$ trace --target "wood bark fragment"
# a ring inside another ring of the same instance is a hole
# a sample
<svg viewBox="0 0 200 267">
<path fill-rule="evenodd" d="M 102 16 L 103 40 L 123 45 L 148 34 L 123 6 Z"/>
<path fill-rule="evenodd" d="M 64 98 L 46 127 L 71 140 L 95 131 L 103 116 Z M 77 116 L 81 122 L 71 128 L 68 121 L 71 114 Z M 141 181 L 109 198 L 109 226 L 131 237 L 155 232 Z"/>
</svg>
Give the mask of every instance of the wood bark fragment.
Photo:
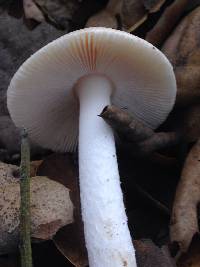
<svg viewBox="0 0 200 267">
<path fill-rule="evenodd" d="M 186 252 L 189 246 L 194 235 L 199 232 L 198 224 L 197 211 L 197 206 L 200 201 L 200 138 L 197 143 L 194 145 L 189 153 L 184 165 L 179 183 L 176 192 L 173 206 L 170 230 L 171 241 L 178 243 L 181 252 Z"/>
</svg>

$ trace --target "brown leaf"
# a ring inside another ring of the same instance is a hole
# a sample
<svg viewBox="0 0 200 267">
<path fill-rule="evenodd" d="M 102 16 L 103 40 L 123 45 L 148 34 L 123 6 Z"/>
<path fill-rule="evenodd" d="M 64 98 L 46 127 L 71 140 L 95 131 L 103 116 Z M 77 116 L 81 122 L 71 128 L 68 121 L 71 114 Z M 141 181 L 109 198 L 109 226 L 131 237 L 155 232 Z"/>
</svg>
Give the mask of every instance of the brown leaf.
<svg viewBox="0 0 200 267">
<path fill-rule="evenodd" d="M 196 142 L 198 139 L 200 135 L 200 105 L 192 105 L 191 107 L 190 105 L 185 113 L 183 121 L 183 133 L 184 137 L 187 142 Z"/>
<path fill-rule="evenodd" d="M 200 36 L 199 32 L 200 16 L 200 7 L 198 7 L 186 17 L 184 18 L 163 46 L 162 50 L 169 59 L 173 65 L 175 72 L 177 83 L 177 105 L 187 105 L 193 103 L 200 102 L 200 64 Z"/>
<path fill-rule="evenodd" d="M 155 245 L 152 241 L 147 239 L 148 240 L 134 240 L 134 246 L 136 250 L 136 256 L 138 267 L 158 267 L 156 266 L 163 267 L 174 267 L 176 266 L 173 260 L 170 256 L 169 253 L 165 253 L 164 250 L 161 249 Z"/>
<path fill-rule="evenodd" d="M 126 141 L 129 141 L 128 145 L 136 154 L 143 155 L 148 155 L 155 151 L 172 146 L 178 143 L 180 138 L 178 133 L 172 132 L 167 133 L 165 132 L 160 132 L 154 133 L 154 131 L 145 125 L 127 112 L 113 105 L 110 105 L 105 107 L 99 116 L 103 118 L 117 133 L 121 134 Z"/>
<path fill-rule="evenodd" d="M 121 0 L 109 0 L 108 3 L 104 9 L 98 13 L 89 18 L 85 26 L 86 27 L 96 27 L 100 26 L 101 27 L 105 27 L 117 29 L 118 28 L 118 24 L 116 16 L 121 13 L 121 6 L 123 1 Z"/>
<path fill-rule="evenodd" d="M 23 5 L 25 16 L 28 19 L 33 19 L 38 22 L 41 22 L 45 20 L 43 13 L 41 11 L 34 2 L 33 0 L 23 0 Z"/>
<path fill-rule="evenodd" d="M 70 189 L 70 195 L 75 208 L 74 211 L 74 223 L 66 226 L 59 231 L 56 235 L 53 240 L 57 247 L 65 257 L 77 267 L 82 267 L 87 266 L 87 254 L 85 246 L 83 228 L 83 224 L 81 218 L 80 201 L 78 179 L 78 172 L 74 164 L 73 160 L 72 155 L 68 154 L 63 155 L 61 154 L 53 154 L 43 161 L 38 170 L 38 175 L 47 175 L 51 179 L 58 181 Z"/>
<path fill-rule="evenodd" d="M 156 46 L 160 46 L 165 40 L 169 35 L 172 30 L 179 20 L 186 8 L 188 3 L 188 0 L 176 0 L 168 7 L 167 7 L 155 26 L 154 25 L 153 29 L 148 32 L 146 36 L 146 40 Z"/>
<path fill-rule="evenodd" d="M 200 239 L 197 235 L 193 240 L 187 253 L 181 256 L 178 261 L 177 264 L 178 267 L 199 267 L 200 265 Z"/>
<path fill-rule="evenodd" d="M 36 160 L 38 161 L 31 161 L 30 168 L 30 177 L 32 177 L 36 176 L 37 171 L 39 167 L 42 163 L 44 161 L 40 160 Z"/>
<path fill-rule="evenodd" d="M 44 14 L 48 19 L 49 22 L 58 28 L 63 29 L 69 29 L 69 20 L 71 20 L 74 12 L 78 7 L 79 5 L 78 1 L 72 0 L 61 0 L 63 1 L 57 0 L 34 0 L 35 2 L 40 8 Z"/>
<path fill-rule="evenodd" d="M 142 1 L 145 8 L 151 13 L 153 13 L 159 11 L 161 7 L 164 3 L 167 0 L 144 0 Z"/>
<path fill-rule="evenodd" d="M 31 237 L 44 240 L 51 239 L 60 228 L 67 224 L 72 223 L 73 219 L 73 206 L 69 196 L 69 190 L 62 185 L 45 177 L 35 177 L 31 179 L 31 184 L 30 188 L 31 192 Z M 20 187 L 19 182 L 15 183 L 7 183 L 0 187 L 0 255 L 14 251 L 17 249 L 19 242 L 19 230 L 20 196 Z"/>
<path fill-rule="evenodd" d="M 97 26 L 102 26 L 116 29 L 119 27 L 117 19 L 117 16 L 119 16 L 121 20 L 122 24 L 122 28 L 126 31 L 130 32 L 134 30 L 140 26 L 147 18 L 149 13 L 157 12 L 166 0 L 146 0 L 142 1 L 138 0 L 110 0 L 107 5 L 105 9 L 96 14 L 90 18 L 86 24 L 86 27 Z"/>
<path fill-rule="evenodd" d="M 184 165 L 179 183 L 177 188 L 174 202 L 173 206 L 170 230 L 171 242 L 177 242 L 180 248 L 180 252 L 186 252 L 189 246 L 194 235 L 199 231 L 198 227 L 197 210 L 197 206 L 200 200 L 200 139 L 192 148 L 188 155 Z"/>
<path fill-rule="evenodd" d="M 100 12 L 89 18 L 85 26 L 86 27 L 106 27 L 110 28 L 117 29 L 118 26 L 116 16 L 106 10 L 104 10 Z"/>
<path fill-rule="evenodd" d="M 144 6 L 142 2 L 143 1 L 135 0 L 124 0 L 123 2 L 121 15 L 123 26 L 130 32 L 134 30 L 142 24 L 147 18 L 147 11 Z"/>
<path fill-rule="evenodd" d="M 124 27 L 128 32 L 132 32 L 136 29 L 147 20 L 149 13 L 154 13 L 160 10 L 161 6 L 164 4 L 165 0 L 142 0 L 144 1 L 136 0 L 124 0 L 123 2 L 121 15 L 122 21 L 122 23 Z"/>
</svg>

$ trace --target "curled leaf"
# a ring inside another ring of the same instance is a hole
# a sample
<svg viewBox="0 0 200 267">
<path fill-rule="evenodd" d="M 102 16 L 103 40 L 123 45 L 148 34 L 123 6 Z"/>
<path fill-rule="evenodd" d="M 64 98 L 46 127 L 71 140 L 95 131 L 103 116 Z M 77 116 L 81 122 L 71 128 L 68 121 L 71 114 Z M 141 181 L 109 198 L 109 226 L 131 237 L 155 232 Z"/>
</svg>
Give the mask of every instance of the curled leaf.
<svg viewBox="0 0 200 267">
<path fill-rule="evenodd" d="M 124 27 L 130 32 L 134 30 L 142 24 L 147 18 L 147 11 L 144 6 L 142 2 L 143 1 L 133 0 L 124 0 L 123 3 L 122 7 L 122 11 L 121 15 Z"/>
<path fill-rule="evenodd" d="M 132 32 L 136 29 L 147 20 L 149 13 L 154 13 L 158 11 L 161 7 L 164 4 L 165 0 L 142 0 L 144 1 L 136 0 L 124 0 L 123 2 L 121 15 L 122 23 L 124 27 L 128 32 Z"/>
<path fill-rule="evenodd" d="M 166 0 L 144 0 L 142 1 L 144 6 L 147 10 L 149 10 L 150 13 L 153 13 L 159 11 L 161 7 L 164 3 Z"/>
<path fill-rule="evenodd" d="M 200 119 L 200 105 L 196 104 L 198 105 L 195 105 L 189 106 L 185 113 L 183 121 L 183 129 L 184 137 L 187 142 L 196 142 L 198 139 L 200 135 L 200 123 L 199 125 Z"/>
<path fill-rule="evenodd" d="M 186 253 L 179 258 L 177 264 L 178 267 L 199 267 L 200 261 L 200 239 L 197 235 L 192 241 L 192 242 L 187 253 Z"/>
<path fill-rule="evenodd" d="M 174 27 L 177 23 L 186 9 L 188 2 L 188 0 L 175 0 L 170 6 L 166 8 L 164 12 L 152 30 L 149 31 L 146 36 L 146 40 L 153 44 L 153 45 L 158 46 L 162 44 L 166 39 L 174 28 Z"/>
<path fill-rule="evenodd" d="M 198 225 L 197 210 L 197 206 L 200 201 L 200 139 L 192 148 L 188 155 L 184 165 L 179 183 L 177 188 L 174 202 L 173 207 L 170 229 L 171 242 L 177 242 L 180 248 L 180 252 L 186 252 L 190 244 L 193 237 L 199 230 Z"/>
<path fill-rule="evenodd" d="M 200 25 L 200 7 L 198 7 L 182 20 L 182 22 L 180 23 L 166 42 L 163 47 L 162 50 L 169 59 L 173 65 L 176 77 L 177 83 L 177 100 L 176 104 L 180 106 L 187 105 L 193 103 L 199 103 L 200 101 L 200 44 L 199 23 Z"/>
</svg>

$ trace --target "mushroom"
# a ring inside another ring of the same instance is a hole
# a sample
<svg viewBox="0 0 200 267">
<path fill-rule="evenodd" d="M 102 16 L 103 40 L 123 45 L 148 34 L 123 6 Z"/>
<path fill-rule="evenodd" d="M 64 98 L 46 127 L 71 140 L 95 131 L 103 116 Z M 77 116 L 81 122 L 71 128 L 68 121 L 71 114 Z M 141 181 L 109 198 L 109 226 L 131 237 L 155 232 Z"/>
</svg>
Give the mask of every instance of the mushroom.
<svg viewBox="0 0 200 267">
<path fill-rule="evenodd" d="M 8 89 L 8 108 L 13 120 L 18 127 L 26 127 L 32 139 L 42 146 L 58 151 L 73 151 L 76 147 L 78 138 L 79 160 L 79 173 L 82 214 L 86 244 L 90 267 L 109 267 L 136 266 L 135 253 L 127 223 L 127 219 L 125 211 L 120 183 L 114 138 L 112 130 L 98 115 L 106 105 L 112 103 L 119 107 L 125 107 L 146 125 L 153 129 L 163 122 L 172 108 L 175 100 L 176 90 L 175 78 L 171 64 L 160 51 L 147 42 L 128 33 L 112 29 L 96 27 L 76 31 L 63 36 L 44 47 L 29 58 L 19 69 L 14 76 Z"/>
</svg>

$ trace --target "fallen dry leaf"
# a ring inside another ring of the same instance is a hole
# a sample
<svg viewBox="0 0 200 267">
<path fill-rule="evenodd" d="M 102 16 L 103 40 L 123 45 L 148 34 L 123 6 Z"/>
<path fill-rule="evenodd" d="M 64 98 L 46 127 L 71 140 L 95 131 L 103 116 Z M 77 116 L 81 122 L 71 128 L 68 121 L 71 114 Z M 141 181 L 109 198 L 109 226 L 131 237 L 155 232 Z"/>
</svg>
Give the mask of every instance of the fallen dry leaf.
<svg viewBox="0 0 200 267">
<path fill-rule="evenodd" d="M 138 267 L 176 267 L 176 266 L 172 258 L 171 258 L 169 253 L 167 253 L 163 250 L 157 246 L 150 240 L 146 239 L 147 240 L 134 240 L 134 246 L 136 250 L 136 256 Z"/>
<path fill-rule="evenodd" d="M 172 31 L 184 12 L 187 6 L 188 2 L 188 0 L 176 0 L 168 7 L 165 10 L 156 24 L 153 28 L 153 29 L 148 32 L 146 36 L 146 40 L 156 46 L 160 46 L 162 44 Z"/>
<path fill-rule="evenodd" d="M 47 240 L 52 238 L 59 229 L 65 225 L 73 222 L 73 205 L 70 199 L 69 190 L 65 187 L 57 182 L 51 180 L 46 177 L 35 177 L 31 179 L 31 233 L 32 238 L 39 240 Z M 19 182 L 15 183 L 7 183 L 0 187 L 0 255 L 14 251 L 16 251 L 19 243 L 19 230 L 20 196 L 20 187 Z"/>
<path fill-rule="evenodd" d="M 37 160 L 35 161 L 31 161 L 30 166 L 30 177 L 32 177 L 36 176 L 37 172 L 38 169 L 41 164 L 42 164 L 43 160 Z"/>
<path fill-rule="evenodd" d="M 61 0 L 63 1 L 57 0 L 34 0 L 34 1 L 39 7 L 42 11 L 46 18 L 48 18 L 48 21 L 55 26 L 60 29 L 64 29 L 68 30 L 69 28 L 69 22 L 72 18 L 72 16 L 75 11 L 78 7 L 79 6 L 79 2 L 75 0 Z"/>
<path fill-rule="evenodd" d="M 149 13 L 153 13 L 158 11 L 165 1 L 166 0 L 146 0 L 142 1 L 138 0 L 110 0 L 107 5 L 106 8 L 101 11 L 93 16 L 89 18 L 89 19 L 84 27 L 101 26 L 117 29 L 119 27 L 117 19 L 118 15 L 122 24 L 122 28 L 126 31 L 131 32 L 140 26 L 147 18 Z"/>
<path fill-rule="evenodd" d="M 189 106 L 185 112 L 185 114 L 183 120 L 183 135 L 186 141 L 189 142 L 196 142 L 198 139 L 200 135 L 200 105 L 196 104 L 198 105 L 195 105 Z"/>
<path fill-rule="evenodd" d="M 142 2 L 143 1 L 135 0 L 124 0 L 123 2 L 121 16 L 122 22 L 125 29 L 130 32 L 134 30 L 142 24 L 147 18 L 147 11 L 144 6 Z"/>
<path fill-rule="evenodd" d="M 192 242 L 187 253 L 183 255 L 178 259 L 177 266 L 180 267 L 199 267 L 200 265 L 200 239 L 197 235 L 192 241 Z"/>
<path fill-rule="evenodd" d="M 109 12 L 110 11 L 104 10 L 89 18 L 85 26 L 86 27 L 106 27 L 116 29 L 118 28 L 118 24 L 117 21 L 116 16 Z"/>
<path fill-rule="evenodd" d="M 107 105 L 103 110 L 99 116 L 101 117 L 126 141 L 128 141 L 128 147 L 134 151 L 136 155 L 144 156 L 149 155 L 158 150 L 172 146 L 173 146 L 179 142 L 180 138 L 179 134 L 175 132 L 155 132 L 127 112 L 113 105 Z"/>
<path fill-rule="evenodd" d="M 123 2 L 121 16 L 123 26 L 128 32 L 132 32 L 136 29 L 147 20 L 149 12 L 150 13 L 154 13 L 160 10 L 161 6 L 164 4 L 165 0 L 142 0 L 144 1 L 136 0 L 124 0 Z"/>
<path fill-rule="evenodd" d="M 151 13 L 153 13 L 159 11 L 162 6 L 166 0 L 144 0 L 142 1 L 145 8 Z"/>
<path fill-rule="evenodd" d="M 70 196 L 74 206 L 74 223 L 66 226 L 59 231 L 58 232 L 53 239 L 54 243 L 63 255 L 73 264 L 78 267 L 82 267 L 87 266 L 87 252 L 85 246 L 84 238 L 83 225 L 81 218 L 80 199 L 79 193 L 78 172 L 73 160 L 72 155 L 69 153 L 64 155 L 62 154 L 54 154 L 46 158 L 43 162 L 38 169 L 38 175 L 43 175 L 47 176 L 52 179 L 61 183 L 70 189 Z"/>
<path fill-rule="evenodd" d="M 45 20 L 45 18 L 42 12 L 41 11 L 34 2 L 33 0 L 23 0 L 23 5 L 25 17 L 28 19 L 33 19 L 38 22 L 41 22 Z"/>
<path fill-rule="evenodd" d="M 177 105 L 186 105 L 197 102 L 200 103 L 200 51 L 200 33 L 199 29 L 200 19 L 200 7 L 198 7 L 182 20 L 181 22 L 163 46 L 162 50 L 171 62 L 174 68 L 177 81 Z"/>
<path fill-rule="evenodd" d="M 170 230 L 171 241 L 178 243 L 181 252 L 186 252 L 190 244 L 193 237 L 199 230 L 198 225 L 197 210 L 197 206 L 200 201 L 200 139 L 192 148 L 188 155 L 184 165 L 179 183 L 177 188 L 173 206 Z"/>
<path fill-rule="evenodd" d="M 102 27 L 106 27 L 116 29 L 118 28 L 118 24 L 116 16 L 121 13 L 121 10 L 122 0 L 109 0 L 108 3 L 104 9 L 98 13 L 89 18 L 85 26 L 86 27 L 98 27 L 98 26 Z"/>
</svg>

